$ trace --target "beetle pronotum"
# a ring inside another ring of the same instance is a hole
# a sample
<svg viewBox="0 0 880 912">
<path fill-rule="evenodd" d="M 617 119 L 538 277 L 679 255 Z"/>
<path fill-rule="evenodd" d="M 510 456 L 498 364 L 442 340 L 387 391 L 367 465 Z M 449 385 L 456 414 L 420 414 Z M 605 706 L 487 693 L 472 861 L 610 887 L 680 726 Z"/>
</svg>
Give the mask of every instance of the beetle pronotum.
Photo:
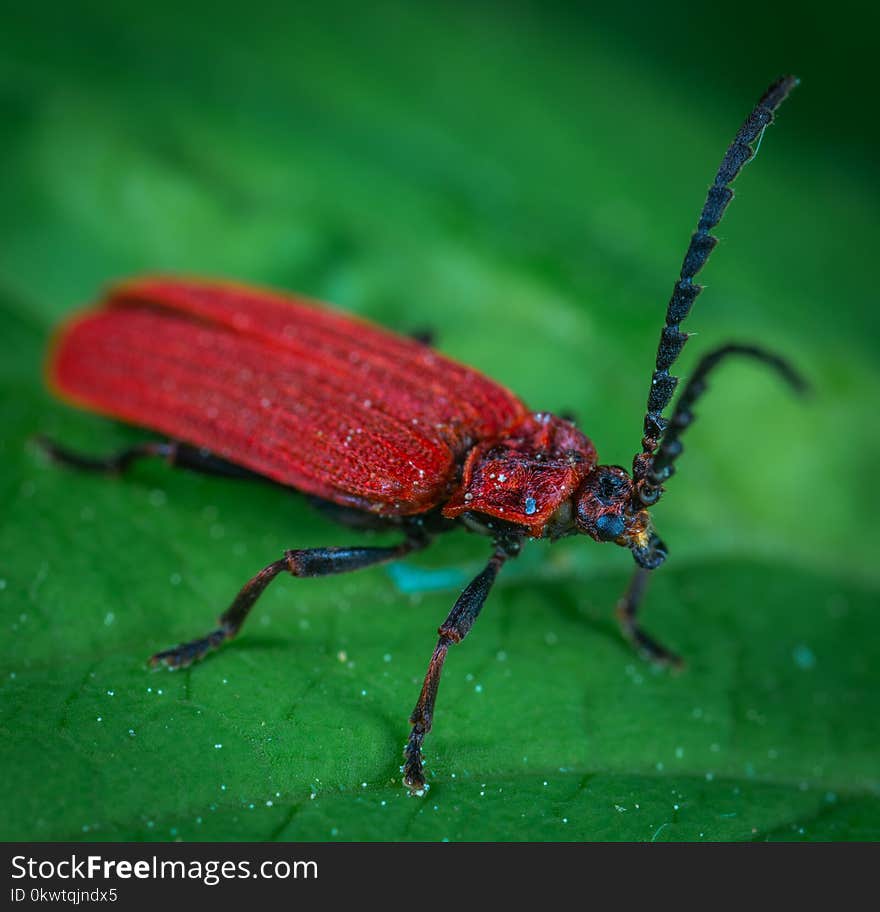
<svg viewBox="0 0 880 912">
<path fill-rule="evenodd" d="M 650 509 L 660 498 L 682 451 L 681 439 L 711 373 L 727 356 L 740 355 L 768 364 L 798 391 L 805 383 L 783 359 L 757 346 L 730 344 L 704 355 L 680 394 L 670 419 L 663 416 L 679 380 L 669 372 L 689 337 L 679 329 L 702 288 L 694 281 L 716 243 L 711 233 L 733 196 L 730 186 L 797 79 L 787 75 L 771 85 L 738 131 L 715 176 L 669 301 L 649 391 L 640 452 L 634 457 L 631 475 L 621 466 L 599 464 L 594 444 L 568 420 L 528 409 L 517 396 L 475 371 L 438 354 L 422 340 L 405 337 L 304 300 L 242 286 L 171 278 L 145 278 L 115 286 L 96 308 L 74 317 L 59 331 L 49 359 L 49 383 L 66 400 L 163 434 L 167 440 L 138 444 L 106 458 L 85 457 L 45 440 L 43 445 L 58 461 L 87 470 L 121 472 L 137 459 L 160 456 L 172 464 L 207 473 L 266 478 L 301 491 L 338 520 L 357 528 L 399 529 L 401 541 L 392 547 L 337 547 L 287 551 L 248 580 L 209 634 L 154 655 L 150 662 L 175 667 L 187 666 L 238 633 L 264 588 L 281 572 L 303 577 L 342 573 L 398 559 L 425 547 L 434 535 L 460 526 L 488 537 L 493 545 L 486 567 L 465 587 L 442 626 L 410 723 L 412 727 L 405 749 L 404 784 L 418 793 L 425 788 L 421 744 L 431 728 L 441 672 L 449 649 L 469 633 L 502 566 L 519 553 L 525 541 L 581 534 L 629 548 L 637 564 L 633 578 L 617 609 L 623 634 L 652 660 L 676 665 L 678 658 L 643 631 L 637 619 L 648 575 L 666 560 L 667 549 L 652 527 Z"/>
</svg>

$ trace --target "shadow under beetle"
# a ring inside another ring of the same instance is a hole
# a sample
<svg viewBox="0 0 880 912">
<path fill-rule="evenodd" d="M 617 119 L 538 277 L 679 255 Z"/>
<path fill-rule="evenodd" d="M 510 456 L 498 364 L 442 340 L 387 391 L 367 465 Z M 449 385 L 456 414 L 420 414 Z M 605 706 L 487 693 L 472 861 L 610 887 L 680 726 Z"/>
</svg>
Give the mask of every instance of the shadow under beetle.
<svg viewBox="0 0 880 912">
<path fill-rule="evenodd" d="M 731 344 L 705 354 L 683 388 L 670 418 L 663 417 L 679 380 L 669 372 L 689 337 L 679 329 L 702 288 L 694 280 L 717 242 L 711 233 L 734 195 L 730 186 L 797 80 L 789 75 L 771 85 L 738 131 L 715 176 L 669 301 L 648 396 L 641 448 L 629 473 L 618 465 L 599 465 L 594 444 L 569 421 L 548 413 L 531 412 L 514 394 L 475 371 L 438 354 L 422 338 L 408 338 L 304 300 L 244 286 L 161 277 L 134 280 L 113 288 L 95 309 L 76 316 L 60 329 L 49 359 L 49 384 L 66 400 L 166 435 L 167 442 L 143 442 L 104 459 L 83 456 L 44 440 L 43 445 L 56 460 L 83 469 L 118 473 L 142 457 L 162 457 L 171 464 L 212 474 L 266 478 L 304 492 L 337 520 L 357 528 L 398 529 L 403 536 L 398 546 L 292 549 L 248 580 L 209 634 L 152 656 L 151 663 L 177 667 L 189 665 L 237 634 L 264 588 L 281 572 L 305 578 L 346 572 L 401 558 L 427 546 L 433 535 L 461 526 L 490 538 L 493 550 L 486 566 L 464 589 L 443 624 L 414 710 L 403 769 L 405 786 L 420 794 L 426 788 L 421 745 L 431 728 L 442 669 L 449 649 L 469 633 L 502 566 L 518 554 L 525 540 L 583 534 L 630 549 L 637 565 L 631 584 L 617 607 L 622 632 L 648 658 L 675 666 L 681 660 L 641 630 L 637 617 L 649 574 L 666 560 L 667 549 L 652 527 L 650 508 L 657 503 L 682 451 L 681 439 L 712 371 L 729 355 L 742 355 L 768 364 L 799 392 L 806 384 L 782 358 L 756 346 Z"/>
</svg>

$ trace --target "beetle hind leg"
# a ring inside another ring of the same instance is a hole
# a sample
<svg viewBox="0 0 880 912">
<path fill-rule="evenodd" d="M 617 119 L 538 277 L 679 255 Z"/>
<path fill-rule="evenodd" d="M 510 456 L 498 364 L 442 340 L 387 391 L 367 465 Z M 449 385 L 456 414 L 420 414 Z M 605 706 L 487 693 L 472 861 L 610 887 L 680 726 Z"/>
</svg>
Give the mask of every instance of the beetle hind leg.
<svg viewBox="0 0 880 912">
<path fill-rule="evenodd" d="M 136 462 L 143 459 L 156 458 L 163 459 L 170 465 L 206 474 L 234 478 L 263 478 L 256 473 L 227 461 L 205 449 L 196 447 L 176 441 L 147 441 L 130 446 L 103 457 L 97 457 L 75 451 L 61 445 L 44 436 L 38 436 L 35 441 L 54 462 L 79 470 L 114 475 L 122 474 Z"/>
<path fill-rule="evenodd" d="M 645 658 L 659 665 L 665 665 L 680 670 L 685 664 L 682 658 L 662 645 L 643 630 L 638 621 L 637 616 L 647 588 L 650 570 L 637 566 L 625 593 L 617 603 L 617 616 L 622 634 Z"/>
<path fill-rule="evenodd" d="M 52 461 L 65 466 L 80 470 L 108 474 L 121 474 L 133 463 L 143 458 L 168 458 L 170 444 L 154 441 L 141 443 L 125 448 L 107 456 L 97 457 L 75 451 L 63 446 L 44 436 L 37 436 L 36 442 Z"/>
</svg>

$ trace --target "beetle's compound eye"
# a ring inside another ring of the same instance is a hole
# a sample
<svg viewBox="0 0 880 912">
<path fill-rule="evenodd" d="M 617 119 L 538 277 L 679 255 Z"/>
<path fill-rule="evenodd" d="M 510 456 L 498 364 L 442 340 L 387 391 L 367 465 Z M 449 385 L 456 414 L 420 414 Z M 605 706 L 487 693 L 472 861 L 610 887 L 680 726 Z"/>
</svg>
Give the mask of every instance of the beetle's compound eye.
<svg viewBox="0 0 880 912">
<path fill-rule="evenodd" d="M 624 533 L 626 526 L 623 516 L 619 513 L 607 513 L 599 516 L 595 521 L 595 530 L 600 540 L 605 541 L 612 541 L 620 537 Z"/>
<path fill-rule="evenodd" d="M 632 481 L 624 469 L 618 466 L 598 466 L 586 480 L 577 497 L 577 524 L 579 531 L 589 535 L 597 541 L 616 541 L 626 534 L 628 525 L 627 512 L 632 494 Z"/>
<path fill-rule="evenodd" d="M 654 504 L 659 500 L 662 490 L 661 486 L 651 484 L 647 479 L 643 479 L 639 484 L 638 489 L 638 497 L 642 504 L 646 506 L 650 506 Z"/>
</svg>

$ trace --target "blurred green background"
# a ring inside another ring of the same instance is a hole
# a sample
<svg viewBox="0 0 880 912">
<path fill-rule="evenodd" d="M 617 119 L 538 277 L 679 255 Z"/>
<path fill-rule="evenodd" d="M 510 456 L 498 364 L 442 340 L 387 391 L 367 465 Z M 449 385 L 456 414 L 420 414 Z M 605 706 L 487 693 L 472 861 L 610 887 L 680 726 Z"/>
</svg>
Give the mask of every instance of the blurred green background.
<svg viewBox="0 0 880 912">
<path fill-rule="evenodd" d="M 733 17 L 711 5 L 341 2 L 315 4 L 78 3 L 6 8 L 0 42 L 0 487 L 3 509 L 0 530 L 0 761 L 4 782 L 2 839 L 628 839 L 877 839 L 880 656 L 876 538 L 880 327 L 873 253 L 878 237 L 877 122 L 865 97 L 873 82 L 873 29 L 858 6 L 738 4 Z M 411 709 L 440 623 L 464 582 L 485 560 L 487 543 L 458 532 L 400 567 L 326 580 L 278 581 L 239 640 L 199 667 L 175 674 L 146 671 L 149 653 L 203 632 L 245 579 L 285 548 L 350 543 L 356 536 L 325 521 L 292 494 L 143 465 L 120 481 L 84 477 L 49 466 L 28 440 L 39 431 L 100 453 L 144 435 L 53 402 L 42 388 L 41 361 L 52 326 L 114 279 L 155 270 L 228 277 L 302 291 L 402 331 L 434 327 L 440 350 L 483 369 L 542 410 L 573 410 L 607 462 L 629 463 L 636 446 L 662 312 L 710 178 L 739 123 L 771 79 L 789 70 L 803 79 L 741 179 L 688 329 L 699 332 L 681 361 L 684 375 L 708 348 L 727 339 L 759 341 L 790 356 L 816 387 L 809 401 L 797 401 L 759 366 L 730 364 L 718 375 L 656 521 L 673 554 L 653 583 L 645 624 L 690 661 L 680 676 L 654 671 L 632 655 L 616 633 L 612 608 L 629 575 L 629 555 L 582 539 L 532 547 L 505 572 L 470 638 L 450 655 L 427 753 L 432 789 L 423 800 L 407 797 L 397 772 Z"/>
</svg>

